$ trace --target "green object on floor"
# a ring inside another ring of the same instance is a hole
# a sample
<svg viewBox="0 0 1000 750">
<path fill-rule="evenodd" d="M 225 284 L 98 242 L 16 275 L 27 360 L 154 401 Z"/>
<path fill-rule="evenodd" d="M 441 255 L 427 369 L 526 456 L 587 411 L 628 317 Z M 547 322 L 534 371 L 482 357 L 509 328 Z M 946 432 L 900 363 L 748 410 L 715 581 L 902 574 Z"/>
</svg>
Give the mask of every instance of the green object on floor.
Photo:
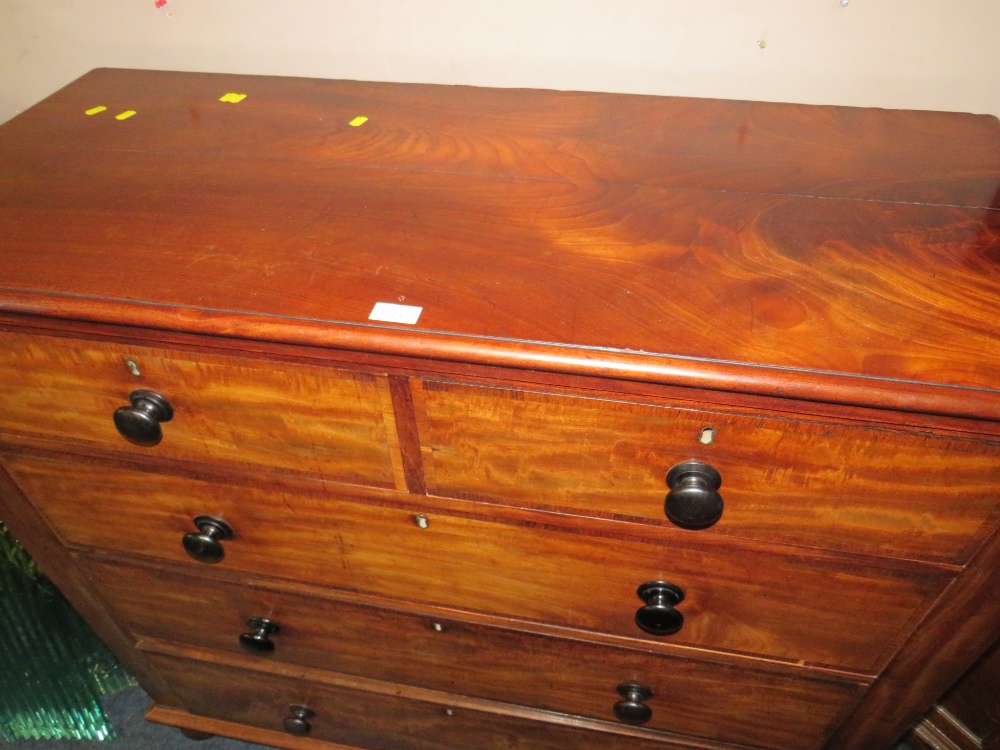
<svg viewBox="0 0 1000 750">
<path fill-rule="evenodd" d="M 100 641 L 0 523 L 0 644 L 0 740 L 43 739 L 109 739 L 114 735 L 98 702 L 98 696 L 119 691 L 135 684 L 134 680 Z"/>
</svg>

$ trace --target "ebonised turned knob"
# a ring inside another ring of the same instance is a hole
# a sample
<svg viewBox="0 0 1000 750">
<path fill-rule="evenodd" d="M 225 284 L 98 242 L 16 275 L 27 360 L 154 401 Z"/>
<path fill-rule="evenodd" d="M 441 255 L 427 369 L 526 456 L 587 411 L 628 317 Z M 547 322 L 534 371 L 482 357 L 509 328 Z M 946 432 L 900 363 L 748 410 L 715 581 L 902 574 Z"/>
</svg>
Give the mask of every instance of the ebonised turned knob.
<svg viewBox="0 0 1000 750">
<path fill-rule="evenodd" d="M 673 523 L 681 528 L 694 530 L 706 528 L 716 523 L 722 517 L 724 505 L 722 496 L 717 492 L 722 482 L 721 474 L 713 467 L 700 461 L 686 461 L 672 467 L 667 474 L 666 482 L 670 490 L 666 496 L 664 507 L 667 518 Z"/>
<path fill-rule="evenodd" d="M 616 690 L 622 699 L 614 704 L 613 709 L 615 716 L 624 723 L 638 725 L 647 723 L 652 717 L 652 711 L 643 701 L 648 700 L 653 695 L 651 690 L 636 683 L 625 683 L 617 686 Z"/>
<path fill-rule="evenodd" d="M 263 617 L 250 617 L 246 622 L 251 631 L 243 633 L 239 637 L 240 645 L 247 651 L 254 654 L 263 655 L 272 654 L 276 646 L 269 636 L 280 631 L 280 626 L 275 622 Z"/>
<path fill-rule="evenodd" d="M 184 535 L 182 541 L 184 548 L 189 555 L 200 562 L 211 564 L 220 562 L 226 554 L 221 541 L 233 538 L 234 533 L 232 527 L 223 520 L 211 516 L 201 515 L 194 519 L 194 525 L 198 528 L 198 532 L 190 532 Z"/>
<path fill-rule="evenodd" d="M 684 591 L 676 585 L 662 581 L 653 581 L 642 584 L 637 591 L 637 596 L 646 603 L 636 611 L 635 621 L 639 628 L 648 633 L 658 636 L 667 636 L 677 632 L 683 627 L 684 615 L 674 608 L 685 598 Z"/>
<path fill-rule="evenodd" d="M 310 733 L 312 727 L 309 720 L 315 717 L 315 712 L 307 707 L 300 705 L 294 704 L 289 706 L 289 711 L 292 715 L 285 718 L 282 723 L 284 730 L 290 734 L 297 736 L 304 736 Z"/>
<path fill-rule="evenodd" d="M 115 410 L 113 417 L 116 428 L 123 437 L 138 445 L 145 446 L 155 446 L 162 440 L 163 434 L 160 424 L 171 420 L 173 416 L 173 407 L 163 396 L 148 390 L 135 390 L 128 395 L 132 406 L 122 406 Z"/>
</svg>

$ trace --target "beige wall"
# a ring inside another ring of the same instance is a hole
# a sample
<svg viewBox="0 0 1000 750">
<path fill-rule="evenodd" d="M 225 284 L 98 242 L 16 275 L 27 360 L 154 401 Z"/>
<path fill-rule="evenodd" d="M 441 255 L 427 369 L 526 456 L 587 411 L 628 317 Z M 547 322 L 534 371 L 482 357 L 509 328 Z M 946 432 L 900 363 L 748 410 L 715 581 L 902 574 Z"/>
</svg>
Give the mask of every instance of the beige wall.
<svg viewBox="0 0 1000 750">
<path fill-rule="evenodd" d="M 172 0 L 159 10 L 152 0 L 0 0 L 0 122 L 95 66 L 108 66 L 278 74 L 322 77 L 614 91 L 1000 113 L 1000 0 L 850 0 L 846 7 L 833 0 Z"/>
</svg>

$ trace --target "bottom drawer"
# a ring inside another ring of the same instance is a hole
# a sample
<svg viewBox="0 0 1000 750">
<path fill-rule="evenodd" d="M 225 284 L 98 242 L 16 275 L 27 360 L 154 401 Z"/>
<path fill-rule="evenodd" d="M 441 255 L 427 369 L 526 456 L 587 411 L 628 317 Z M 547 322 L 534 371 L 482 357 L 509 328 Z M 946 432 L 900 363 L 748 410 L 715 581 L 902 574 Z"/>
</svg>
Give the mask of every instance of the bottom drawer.
<svg viewBox="0 0 1000 750">
<path fill-rule="evenodd" d="M 291 730 L 308 728 L 305 733 L 309 738 L 370 750 L 596 750 L 679 750 L 726 748 L 715 743 L 687 742 L 667 737 L 660 739 L 643 730 L 617 729 L 613 734 L 555 714 L 530 718 L 524 711 L 492 712 L 320 683 L 159 654 L 147 654 L 147 658 L 170 684 L 184 706 L 176 706 L 197 715 L 283 733 L 289 740 L 285 747 L 304 747 Z M 286 723 L 294 718 L 292 706 L 308 708 L 306 724 Z M 276 735 L 255 737 L 254 740 L 278 743 Z"/>
</svg>

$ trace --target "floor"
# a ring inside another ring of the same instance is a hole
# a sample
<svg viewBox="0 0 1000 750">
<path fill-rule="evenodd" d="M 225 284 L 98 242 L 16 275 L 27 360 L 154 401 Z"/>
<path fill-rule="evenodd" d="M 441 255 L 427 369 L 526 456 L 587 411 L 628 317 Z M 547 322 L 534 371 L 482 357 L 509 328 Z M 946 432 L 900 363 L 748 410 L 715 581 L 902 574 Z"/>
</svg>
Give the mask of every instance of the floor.
<svg viewBox="0 0 1000 750">
<path fill-rule="evenodd" d="M 0 750 L 86 750 L 182 750 L 272 750 L 260 745 L 220 738 L 213 738 L 203 741 L 188 740 L 175 728 L 145 721 L 143 716 L 150 703 L 149 697 L 138 687 L 104 698 L 102 704 L 118 736 L 112 740 L 101 742 L 70 740 L 31 740 L 6 743 L 0 741 Z"/>
</svg>

